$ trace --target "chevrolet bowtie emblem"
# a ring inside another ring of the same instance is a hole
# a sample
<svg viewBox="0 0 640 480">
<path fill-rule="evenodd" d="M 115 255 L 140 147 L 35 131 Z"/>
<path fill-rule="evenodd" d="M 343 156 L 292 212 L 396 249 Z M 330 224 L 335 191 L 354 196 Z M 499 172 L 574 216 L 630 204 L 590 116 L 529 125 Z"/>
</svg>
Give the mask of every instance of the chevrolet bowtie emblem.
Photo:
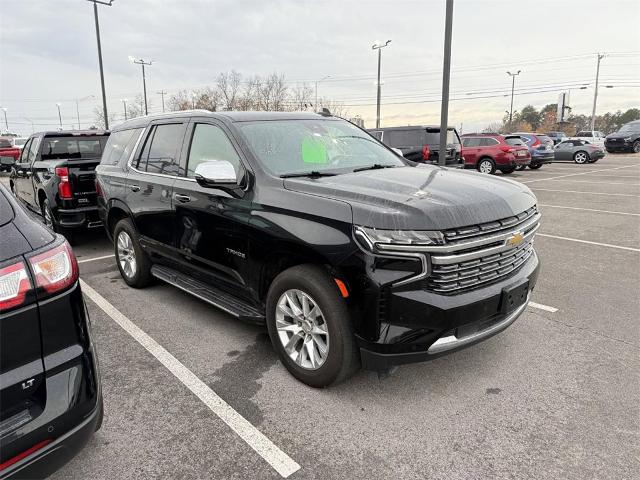
<svg viewBox="0 0 640 480">
<path fill-rule="evenodd" d="M 524 240 L 524 236 L 521 232 L 517 232 L 510 237 L 506 240 L 506 245 L 513 247 L 516 247 L 521 244 Z"/>
</svg>

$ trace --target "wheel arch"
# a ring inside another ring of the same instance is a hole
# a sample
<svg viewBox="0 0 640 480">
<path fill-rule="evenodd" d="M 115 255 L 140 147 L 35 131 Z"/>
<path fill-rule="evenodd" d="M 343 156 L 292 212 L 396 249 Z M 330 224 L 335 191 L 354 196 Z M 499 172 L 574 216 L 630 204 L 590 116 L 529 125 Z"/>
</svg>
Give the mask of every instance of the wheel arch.
<svg viewBox="0 0 640 480">
<path fill-rule="evenodd" d="M 114 199 L 110 201 L 109 206 L 107 210 L 106 221 L 106 229 L 109 235 L 112 237 L 113 231 L 117 222 L 124 218 L 129 218 L 135 227 L 135 223 L 133 219 L 133 216 L 128 206 L 124 202 Z"/>
</svg>

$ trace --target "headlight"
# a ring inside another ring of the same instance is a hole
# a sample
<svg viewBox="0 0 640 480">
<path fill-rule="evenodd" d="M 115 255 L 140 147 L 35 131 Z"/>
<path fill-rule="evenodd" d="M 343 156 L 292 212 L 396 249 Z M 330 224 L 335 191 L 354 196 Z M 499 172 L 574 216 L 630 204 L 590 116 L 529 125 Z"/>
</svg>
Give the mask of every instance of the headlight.
<svg viewBox="0 0 640 480">
<path fill-rule="evenodd" d="M 435 246 L 444 244 L 444 237 L 441 232 L 437 231 L 413 230 L 384 230 L 366 227 L 357 226 L 355 229 L 355 235 L 370 251 L 381 250 L 392 250 L 398 246 Z"/>
</svg>

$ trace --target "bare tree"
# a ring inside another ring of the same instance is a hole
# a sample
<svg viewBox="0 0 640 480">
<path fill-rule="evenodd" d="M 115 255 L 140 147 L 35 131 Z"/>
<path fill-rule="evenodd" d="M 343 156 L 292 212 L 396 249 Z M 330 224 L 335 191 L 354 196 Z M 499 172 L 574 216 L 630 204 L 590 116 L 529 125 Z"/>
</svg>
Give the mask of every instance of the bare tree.
<svg viewBox="0 0 640 480">
<path fill-rule="evenodd" d="M 342 118 L 349 118 L 349 110 L 342 102 L 334 101 L 326 98 L 322 98 L 318 100 L 318 105 L 315 110 L 319 111 L 323 108 L 327 108 L 332 115 Z"/>
<path fill-rule="evenodd" d="M 99 128 L 105 128 L 104 113 L 102 107 L 95 106 L 93 111 L 94 115 L 94 125 Z M 111 111 L 108 115 L 110 125 L 116 121 L 116 115 Z"/>
<path fill-rule="evenodd" d="M 222 73 L 217 77 L 216 82 L 217 90 L 220 96 L 222 108 L 226 110 L 233 110 L 238 109 L 237 103 L 239 103 L 240 86 L 242 79 L 242 75 L 233 69 L 230 73 Z"/>
<path fill-rule="evenodd" d="M 181 90 L 176 93 L 170 96 L 167 102 L 167 106 L 168 110 L 173 111 L 178 111 L 191 109 L 193 102 L 190 94 L 188 90 Z"/>
<path fill-rule="evenodd" d="M 296 86 L 290 90 L 289 100 L 288 101 L 286 110 L 297 111 L 301 111 L 311 109 L 313 110 L 313 99 L 314 91 L 308 84 L 305 83 L 301 84 L 296 84 Z"/>
<path fill-rule="evenodd" d="M 221 96 L 219 91 L 209 87 L 208 87 L 192 92 L 191 93 L 193 100 L 192 104 L 193 108 L 209 110 L 210 111 L 217 111 L 219 108 Z"/>
<path fill-rule="evenodd" d="M 257 90 L 257 109 L 267 111 L 283 111 L 285 107 L 287 98 L 287 89 L 283 74 L 279 74 L 274 72 L 265 78 L 255 77 L 258 79 Z"/>
</svg>

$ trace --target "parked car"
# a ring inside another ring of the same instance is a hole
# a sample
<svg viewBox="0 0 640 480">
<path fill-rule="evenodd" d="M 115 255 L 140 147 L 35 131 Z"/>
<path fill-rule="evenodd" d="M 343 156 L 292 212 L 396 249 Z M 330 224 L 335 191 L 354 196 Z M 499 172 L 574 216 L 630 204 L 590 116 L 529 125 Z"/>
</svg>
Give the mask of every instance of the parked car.
<svg viewBox="0 0 640 480">
<path fill-rule="evenodd" d="M 104 131 L 88 130 L 86 131 L 61 131 L 37 133 L 31 136 L 22 151 L 20 158 L 12 170 L 10 184 L 12 191 L 30 209 L 41 215 L 46 225 L 71 239 L 74 231 L 79 228 L 101 227 L 96 204 L 95 177 L 95 167 L 99 164 L 104 145 L 108 137 L 108 132 Z"/>
<path fill-rule="evenodd" d="M 10 194 L 4 185 L 0 186 L 0 319 L 0 478 L 44 478 L 55 471 L 75 455 L 101 426 L 103 413 L 100 379 L 88 316 L 78 279 L 78 266 L 74 255 L 64 237 L 55 234 L 33 219 Z"/>
<path fill-rule="evenodd" d="M 22 149 L 27 141 L 28 141 L 28 137 L 17 137 L 13 138 L 13 145 L 18 148 Z"/>
<path fill-rule="evenodd" d="M 605 156 L 604 150 L 597 146 L 581 140 L 566 140 L 555 146 L 555 157 L 554 161 L 572 161 L 579 164 L 593 163 Z"/>
<path fill-rule="evenodd" d="M 546 135 L 535 133 L 517 132 L 513 135 L 518 135 L 527 146 L 529 150 L 531 157 L 529 168 L 534 169 L 538 169 L 542 167 L 542 165 L 552 163 L 554 159 L 553 140 Z M 525 167 L 519 165 L 518 169 L 524 169 Z"/>
<path fill-rule="evenodd" d="M 404 157 L 414 162 L 438 164 L 440 143 L 440 126 L 421 126 L 390 127 L 368 130 L 372 135 L 390 147 L 401 150 Z M 464 167 L 461 151 L 461 143 L 457 130 L 453 127 L 449 127 L 447 133 L 447 143 L 446 166 L 460 168 Z"/>
<path fill-rule="evenodd" d="M 0 172 L 4 171 L 9 172 L 13 167 L 19 157 L 21 152 L 20 148 L 14 146 L 12 137 L 2 137 L 0 140 Z"/>
<path fill-rule="evenodd" d="M 368 369 L 385 370 L 396 364 L 427 360 L 485 339 L 511 325 L 525 308 L 540 271 L 532 240 L 540 222 L 534 195 L 525 185 L 503 179 L 407 161 L 355 125 L 339 118 L 308 113 L 185 111 L 135 118 L 114 128 L 97 171 L 100 217 L 113 242 L 117 265 L 126 284 L 139 289 L 156 277 L 216 306 L 236 318 L 266 325 L 275 350 L 293 377 L 318 388 L 344 379 L 361 364 Z"/>
<path fill-rule="evenodd" d="M 618 131 L 607 136 L 605 140 L 605 147 L 607 152 L 614 153 L 612 152 L 630 151 L 636 153 L 640 153 L 640 120 L 636 120 L 623 125 Z"/>
<path fill-rule="evenodd" d="M 570 139 L 581 140 L 587 141 L 591 144 L 596 145 L 604 149 L 605 136 L 602 132 L 598 131 L 578 131 L 575 136 L 570 137 Z"/>
<path fill-rule="evenodd" d="M 528 149 L 519 136 L 515 135 L 485 134 L 469 134 L 462 136 L 462 153 L 466 168 L 474 168 L 483 173 L 493 174 L 496 170 L 500 170 L 503 174 L 509 174 L 513 172 L 517 166 L 525 166 L 530 163 L 531 157 Z"/>
<path fill-rule="evenodd" d="M 552 139 L 555 145 L 567 139 L 569 137 L 563 132 L 549 132 L 545 133 L 545 135 Z"/>
</svg>

